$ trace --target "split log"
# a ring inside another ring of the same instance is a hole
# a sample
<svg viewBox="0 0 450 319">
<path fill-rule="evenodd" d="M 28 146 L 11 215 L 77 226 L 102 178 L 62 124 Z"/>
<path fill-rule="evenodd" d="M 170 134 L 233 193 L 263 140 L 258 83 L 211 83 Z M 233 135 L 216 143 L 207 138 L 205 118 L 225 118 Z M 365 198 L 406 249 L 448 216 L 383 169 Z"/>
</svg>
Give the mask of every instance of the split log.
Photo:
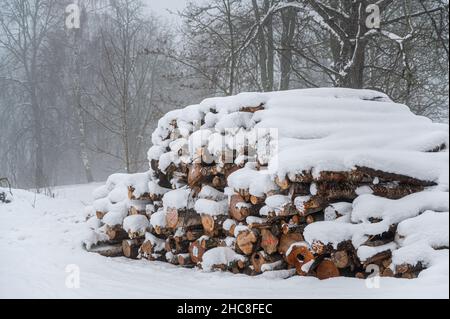
<svg viewBox="0 0 450 319">
<path fill-rule="evenodd" d="M 121 225 L 117 225 L 113 227 L 109 227 L 109 225 L 106 230 L 106 234 L 109 238 L 111 240 L 121 240 L 128 239 L 128 233 L 123 229 Z"/>
<path fill-rule="evenodd" d="M 257 250 L 258 242 L 260 238 L 260 233 L 258 230 L 254 229 L 255 230 L 251 230 L 240 232 L 238 235 L 236 240 L 236 244 L 240 251 L 245 255 L 250 256 L 253 252 Z"/>
<path fill-rule="evenodd" d="M 187 210 L 179 210 L 172 208 L 168 208 L 166 215 L 166 223 L 168 228 L 172 229 L 192 227 L 198 226 L 202 225 L 201 216 L 191 209 Z"/>
<path fill-rule="evenodd" d="M 201 221 L 205 234 L 209 236 L 218 236 L 222 230 L 223 221 L 224 222 L 229 217 L 224 215 L 214 216 L 203 214 L 201 216 Z"/>
<path fill-rule="evenodd" d="M 130 239 L 128 240 L 123 240 L 122 245 L 123 253 L 125 257 L 133 259 L 137 259 L 139 255 L 139 249 L 144 241 L 141 239 Z"/>
<path fill-rule="evenodd" d="M 266 229 L 261 229 L 261 247 L 264 251 L 266 253 L 270 255 L 276 252 L 278 247 L 279 241 L 278 237 L 275 236 L 270 230 Z"/>
</svg>

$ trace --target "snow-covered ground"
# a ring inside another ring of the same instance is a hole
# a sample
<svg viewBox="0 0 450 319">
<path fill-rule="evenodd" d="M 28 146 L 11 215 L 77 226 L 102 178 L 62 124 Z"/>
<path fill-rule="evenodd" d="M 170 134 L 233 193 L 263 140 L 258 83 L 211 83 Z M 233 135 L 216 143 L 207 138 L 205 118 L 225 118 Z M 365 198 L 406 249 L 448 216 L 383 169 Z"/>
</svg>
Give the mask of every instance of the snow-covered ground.
<svg viewBox="0 0 450 319">
<path fill-rule="evenodd" d="M 375 280 L 368 283 L 362 279 L 338 278 L 322 281 L 314 278 L 294 277 L 288 279 L 272 278 L 267 276 L 251 277 L 226 273 L 207 273 L 194 269 L 182 269 L 165 263 L 129 260 L 124 258 L 107 258 L 85 251 L 80 243 L 87 226 L 84 222 L 84 207 L 92 202 L 91 191 L 100 185 L 91 184 L 56 188 L 54 199 L 20 190 L 14 190 L 14 202 L 0 205 L 0 298 L 303 298 L 449 298 L 449 269 L 443 269 L 434 276 L 412 280 L 387 278 L 380 278 L 378 288 L 369 288 L 377 285 Z M 80 287 L 74 288 L 71 280 L 76 274 L 79 268 Z"/>
</svg>

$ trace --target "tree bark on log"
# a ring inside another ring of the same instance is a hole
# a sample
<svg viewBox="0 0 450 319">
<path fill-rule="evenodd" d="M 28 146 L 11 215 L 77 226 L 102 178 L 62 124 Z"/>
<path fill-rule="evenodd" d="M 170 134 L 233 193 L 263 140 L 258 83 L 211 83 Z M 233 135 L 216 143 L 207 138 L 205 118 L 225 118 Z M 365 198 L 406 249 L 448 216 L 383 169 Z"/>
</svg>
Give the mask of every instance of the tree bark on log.
<svg viewBox="0 0 450 319">
<path fill-rule="evenodd" d="M 191 209 L 187 210 L 180 210 L 169 208 L 166 214 L 166 222 L 167 228 L 173 229 L 200 226 L 202 225 L 201 216 Z"/>
<path fill-rule="evenodd" d="M 96 253 L 101 255 L 105 257 L 119 257 L 124 256 L 121 242 L 117 244 L 101 245 L 94 247 L 88 250 L 90 252 Z"/>
<path fill-rule="evenodd" d="M 405 184 L 420 186 L 433 186 L 436 184 L 431 181 L 424 181 L 403 175 L 395 174 L 364 167 L 358 167 L 354 170 L 346 172 L 336 172 L 324 171 L 319 174 L 319 177 L 315 178 L 312 176 L 311 172 L 304 172 L 301 174 L 289 175 L 290 182 L 297 183 L 327 182 L 338 183 L 346 182 L 358 184 L 368 183 L 372 183 L 375 178 L 378 178 L 380 182 L 398 182 Z"/>
</svg>

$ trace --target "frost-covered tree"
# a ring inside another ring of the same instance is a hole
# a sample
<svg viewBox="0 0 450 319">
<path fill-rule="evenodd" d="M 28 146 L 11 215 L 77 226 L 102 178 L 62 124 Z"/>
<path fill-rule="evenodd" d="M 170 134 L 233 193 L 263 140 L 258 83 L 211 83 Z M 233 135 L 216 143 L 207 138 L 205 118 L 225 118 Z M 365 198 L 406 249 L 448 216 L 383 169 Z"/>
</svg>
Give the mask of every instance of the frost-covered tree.
<svg viewBox="0 0 450 319">
<path fill-rule="evenodd" d="M 23 93 L 23 99 L 16 105 L 31 116 L 24 117 L 22 124 L 26 130 L 21 132 L 24 136 L 29 136 L 31 140 L 29 152 L 27 156 L 29 165 L 33 168 L 34 184 L 38 189 L 46 185 L 45 164 L 45 118 L 46 108 L 43 102 L 42 90 L 43 61 L 45 57 L 44 51 L 49 39 L 50 31 L 60 19 L 55 12 L 57 0 L 4 0 L 0 5 L 0 47 L 11 64 L 2 73 L 4 81 L 18 85 Z"/>
</svg>

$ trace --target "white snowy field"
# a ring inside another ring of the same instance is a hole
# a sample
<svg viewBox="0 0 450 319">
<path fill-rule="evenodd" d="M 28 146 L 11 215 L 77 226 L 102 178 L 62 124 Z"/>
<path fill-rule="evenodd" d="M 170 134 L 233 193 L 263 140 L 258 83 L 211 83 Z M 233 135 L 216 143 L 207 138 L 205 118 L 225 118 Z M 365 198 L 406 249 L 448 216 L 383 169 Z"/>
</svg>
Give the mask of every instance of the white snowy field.
<svg viewBox="0 0 450 319">
<path fill-rule="evenodd" d="M 84 206 L 92 203 L 91 192 L 99 184 L 91 184 L 56 188 L 56 199 L 20 190 L 14 190 L 14 202 L 0 205 L 0 298 L 263 298 L 440 298 L 449 298 L 449 272 L 448 267 L 435 275 L 413 280 L 386 278 L 380 278 L 379 288 L 369 288 L 364 280 L 345 278 L 339 278 L 322 281 L 314 278 L 294 277 L 287 279 L 264 277 L 250 277 L 225 273 L 207 273 L 194 269 L 183 269 L 160 262 L 134 261 L 123 258 L 107 258 L 85 251 L 80 244 L 82 237 L 86 230 L 84 222 Z M 74 268 L 69 265 L 76 265 L 80 272 L 80 288 L 71 288 L 66 286 L 66 279 L 73 274 L 65 272 Z"/>
</svg>

